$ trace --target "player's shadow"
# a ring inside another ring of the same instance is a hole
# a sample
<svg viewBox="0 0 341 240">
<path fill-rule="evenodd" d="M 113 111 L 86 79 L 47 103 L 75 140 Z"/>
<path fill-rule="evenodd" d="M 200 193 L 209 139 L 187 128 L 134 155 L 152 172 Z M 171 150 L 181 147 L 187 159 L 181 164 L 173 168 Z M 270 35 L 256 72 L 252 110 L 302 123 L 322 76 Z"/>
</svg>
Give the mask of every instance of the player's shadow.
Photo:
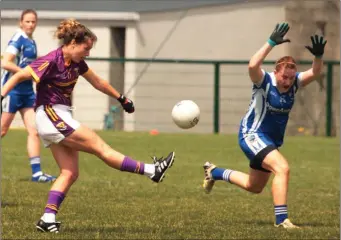
<svg viewBox="0 0 341 240">
<path fill-rule="evenodd" d="M 135 232 L 133 233 L 147 234 L 151 233 L 155 231 L 155 229 L 149 228 L 136 228 L 120 226 L 89 226 L 83 227 L 85 226 L 80 227 L 74 226 L 66 226 L 60 231 L 71 233 L 71 232 L 76 233 L 84 233 L 84 230 L 95 233 L 102 232 L 108 234 L 112 233 L 115 234 L 125 234 Z"/>
<path fill-rule="evenodd" d="M 313 227 L 324 227 L 329 226 L 328 223 L 320 222 L 308 222 L 306 223 L 300 224 L 296 224 L 299 227 L 303 227 L 301 228 L 308 227 L 306 228 Z M 270 226 L 274 224 L 275 223 L 263 220 L 248 220 L 244 221 L 240 221 L 240 223 L 254 224 L 262 226 Z M 296 223 L 293 221 L 294 225 Z"/>
<path fill-rule="evenodd" d="M 25 178 L 19 178 L 19 180 L 17 181 L 22 182 L 31 182 L 31 179 L 27 177 Z"/>
<path fill-rule="evenodd" d="M 321 222 L 306 222 L 308 223 L 298 224 L 297 224 L 298 226 L 303 228 L 306 227 L 329 227 L 331 226 L 327 223 Z"/>
<path fill-rule="evenodd" d="M 1 201 L 1 208 L 12 207 L 18 207 L 19 205 L 20 204 L 14 203 L 9 202 Z"/>
</svg>

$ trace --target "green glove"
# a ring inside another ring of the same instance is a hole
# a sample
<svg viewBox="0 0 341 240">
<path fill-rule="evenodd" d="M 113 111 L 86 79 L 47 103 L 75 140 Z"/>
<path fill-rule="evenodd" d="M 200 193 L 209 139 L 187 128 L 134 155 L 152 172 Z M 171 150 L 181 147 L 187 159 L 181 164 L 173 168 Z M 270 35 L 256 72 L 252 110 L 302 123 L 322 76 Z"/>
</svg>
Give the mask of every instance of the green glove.
<svg viewBox="0 0 341 240">
<path fill-rule="evenodd" d="M 287 33 L 290 28 L 288 24 L 289 23 L 282 23 L 276 25 L 275 29 L 269 38 L 268 41 L 269 44 L 274 47 L 275 46 L 281 44 L 285 42 L 290 42 L 290 40 L 288 39 L 284 39 L 285 34 Z"/>
<path fill-rule="evenodd" d="M 321 58 L 323 56 L 324 52 L 324 48 L 327 42 L 327 40 L 324 40 L 323 36 L 313 35 L 315 36 L 311 36 L 312 47 L 308 46 L 304 46 L 316 57 Z"/>
</svg>

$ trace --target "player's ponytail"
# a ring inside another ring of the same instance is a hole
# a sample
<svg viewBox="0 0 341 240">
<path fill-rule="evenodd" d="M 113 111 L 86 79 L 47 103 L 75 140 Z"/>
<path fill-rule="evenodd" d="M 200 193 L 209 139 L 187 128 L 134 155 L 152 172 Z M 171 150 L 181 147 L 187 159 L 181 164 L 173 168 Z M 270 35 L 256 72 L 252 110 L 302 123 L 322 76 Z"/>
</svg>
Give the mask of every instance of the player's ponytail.
<svg viewBox="0 0 341 240">
<path fill-rule="evenodd" d="M 77 21 L 74 19 L 68 19 L 61 21 L 55 33 L 55 36 L 62 41 L 63 44 L 66 45 L 70 44 L 73 39 L 77 43 L 82 43 L 89 39 L 93 40 L 95 43 L 97 40 L 97 36 L 90 30 L 82 24 Z"/>
</svg>

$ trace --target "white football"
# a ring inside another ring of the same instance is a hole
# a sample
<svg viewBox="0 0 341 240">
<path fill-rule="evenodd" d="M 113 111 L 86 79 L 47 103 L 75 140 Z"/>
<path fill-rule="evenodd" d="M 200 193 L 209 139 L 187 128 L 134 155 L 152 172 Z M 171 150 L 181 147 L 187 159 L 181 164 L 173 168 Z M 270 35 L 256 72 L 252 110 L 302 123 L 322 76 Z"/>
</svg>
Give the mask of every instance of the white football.
<svg viewBox="0 0 341 240">
<path fill-rule="evenodd" d="M 179 127 L 183 129 L 188 129 L 193 127 L 198 124 L 200 117 L 200 110 L 197 104 L 194 102 L 190 100 L 182 100 L 175 105 L 172 110 L 172 118 L 175 124 Z"/>
</svg>

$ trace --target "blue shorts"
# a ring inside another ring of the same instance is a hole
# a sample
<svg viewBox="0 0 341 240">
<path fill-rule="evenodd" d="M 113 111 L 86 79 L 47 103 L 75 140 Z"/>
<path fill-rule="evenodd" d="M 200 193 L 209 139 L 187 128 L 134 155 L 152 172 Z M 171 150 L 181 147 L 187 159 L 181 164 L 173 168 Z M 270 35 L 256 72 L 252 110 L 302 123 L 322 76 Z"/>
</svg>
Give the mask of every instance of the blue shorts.
<svg viewBox="0 0 341 240">
<path fill-rule="evenodd" d="M 239 144 L 242 150 L 249 160 L 250 162 L 250 167 L 254 169 L 260 170 L 266 172 L 270 172 L 262 167 L 262 162 L 268 153 L 272 151 L 273 150 L 277 149 L 277 147 L 273 140 L 268 136 L 266 134 L 260 133 L 245 134 L 239 133 Z"/>
<path fill-rule="evenodd" d="M 13 93 L 9 93 L 4 99 L 2 103 L 2 111 L 5 112 L 11 113 L 15 113 L 19 110 L 25 108 L 32 108 L 34 107 L 35 99 L 36 97 L 34 93 L 29 95 L 21 95 Z"/>
</svg>

